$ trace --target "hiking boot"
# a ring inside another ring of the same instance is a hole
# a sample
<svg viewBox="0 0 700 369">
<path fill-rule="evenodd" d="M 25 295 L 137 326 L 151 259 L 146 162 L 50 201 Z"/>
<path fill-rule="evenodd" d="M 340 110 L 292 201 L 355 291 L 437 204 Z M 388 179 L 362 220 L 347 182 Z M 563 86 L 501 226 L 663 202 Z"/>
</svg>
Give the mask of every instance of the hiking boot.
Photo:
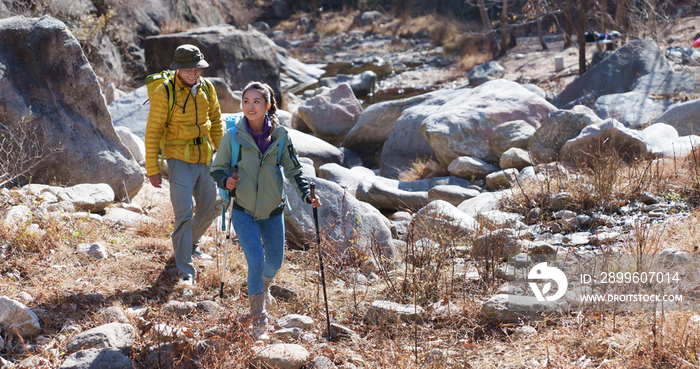
<svg viewBox="0 0 700 369">
<path fill-rule="evenodd" d="M 199 245 L 194 245 L 193 248 L 192 256 L 197 259 L 202 260 L 212 260 L 212 256 L 208 254 L 203 252 L 200 248 Z"/>
<path fill-rule="evenodd" d="M 194 276 L 186 275 L 188 276 L 184 276 L 179 282 L 179 284 L 181 284 L 185 286 L 191 286 L 195 284 L 196 283 L 194 278 L 192 277 Z"/>
<path fill-rule="evenodd" d="M 265 341 L 269 341 L 269 336 L 266 332 L 268 327 L 268 319 L 265 307 L 265 297 L 262 293 L 258 295 L 249 296 L 250 312 L 252 319 L 251 333 L 256 341 L 260 340 Z"/>
<path fill-rule="evenodd" d="M 274 277 L 269 277 L 263 276 L 263 280 L 264 284 L 263 292 L 265 297 L 265 303 L 267 307 L 271 307 L 276 305 L 277 302 L 275 298 L 271 295 L 270 288 L 272 281 L 273 283 Z"/>
</svg>

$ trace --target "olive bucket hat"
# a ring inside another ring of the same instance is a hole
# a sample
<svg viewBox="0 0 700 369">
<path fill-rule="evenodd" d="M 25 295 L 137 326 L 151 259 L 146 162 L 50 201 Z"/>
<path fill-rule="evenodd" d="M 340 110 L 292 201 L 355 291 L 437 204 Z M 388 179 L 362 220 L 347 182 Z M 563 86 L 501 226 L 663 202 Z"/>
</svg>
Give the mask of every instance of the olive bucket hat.
<svg viewBox="0 0 700 369">
<path fill-rule="evenodd" d="M 210 65 L 204 60 L 204 56 L 198 47 L 190 44 L 185 44 L 178 47 L 175 52 L 172 64 L 170 65 L 170 69 L 183 69 L 202 68 L 206 68 Z"/>
</svg>

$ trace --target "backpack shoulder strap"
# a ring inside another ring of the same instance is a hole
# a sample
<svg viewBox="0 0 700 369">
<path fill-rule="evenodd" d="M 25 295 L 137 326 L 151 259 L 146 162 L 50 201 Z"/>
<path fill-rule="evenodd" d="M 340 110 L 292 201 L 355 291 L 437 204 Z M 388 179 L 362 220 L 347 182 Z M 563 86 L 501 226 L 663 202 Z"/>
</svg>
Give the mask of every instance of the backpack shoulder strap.
<svg viewBox="0 0 700 369">
<path fill-rule="evenodd" d="M 174 110 L 175 102 L 175 91 L 174 74 L 172 80 L 167 78 L 163 82 L 164 88 L 165 88 L 168 100 L 168 108 L 167 117 L 164 128 L 160 143 L 161 156 L 160 157 L 160 168 L 164 168 L 164 161 L 165 151 L 166 137 L 168 129 L 167 128 L 171 119 Z"/>
<path fill-rule="evenodd" d="M 203 83 L 201 84 L 203 91 L 204 91 L 208 101 L 210 101 L 211 92 L 210 83 L 206 78 L 202 77 L 199 78 L 201 78 Z"/>
<path fill-rule="evenodd" d="M 231 131 L 230 138 L 230 144 L 231 154 L 230 167 L 232 168 L 236 166 L 238 161 L 240 150 L 240 145 L 235 139 L 236 127 L 235 125 L 229 130 Z"/>
<path fill-rule="evenodd" d="M 286 129 L 285 129 L 279 144 L 277 154 L 277 166 L 280 176 L 284 179 L 284 173 L 281 164 L 280 165 L 282 155 L 286 141 L 287 133 Z M 291 211 L 292 209 L 287 196 L 286 191 L 283 184 L 283 197 L 287 206 L 288 210 Z"/>
</svg>

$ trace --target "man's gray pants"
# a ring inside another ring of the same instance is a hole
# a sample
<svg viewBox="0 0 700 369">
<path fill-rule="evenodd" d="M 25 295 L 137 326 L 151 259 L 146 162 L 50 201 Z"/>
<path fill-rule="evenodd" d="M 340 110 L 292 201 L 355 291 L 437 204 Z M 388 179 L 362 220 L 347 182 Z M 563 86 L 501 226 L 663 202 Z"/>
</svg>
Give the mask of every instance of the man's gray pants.
<svg viewBox="0 0 700 369">
<path fill-rule="evenodd" d="M 180 278 L 189 276 L 196 280 L 196 272 L 192 260 L 193 247 L 210 226 L 217 214 L 215 204 L 217 193 L 216 184 L 210 174 L 210 166 L 203 163 L 193 164 L 175 159 L 167 159 L 170 176 L 170 196 L 175 216 L 174 231 L 172 235 L 173 251 Z M 196 205 L 196 212 L 193 217 L 194 202 Z"/>
</svg>

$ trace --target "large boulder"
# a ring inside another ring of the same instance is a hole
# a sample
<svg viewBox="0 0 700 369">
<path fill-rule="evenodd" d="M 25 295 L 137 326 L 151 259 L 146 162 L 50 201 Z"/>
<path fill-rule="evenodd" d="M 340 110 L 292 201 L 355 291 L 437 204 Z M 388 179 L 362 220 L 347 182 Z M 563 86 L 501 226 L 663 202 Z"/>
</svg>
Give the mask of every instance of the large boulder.
<svg viewBox="0 0 700 369">
<path fill-rule="evenodd" d="M 656 120 L 654 123 L 665 123 L 674 127 L 680 136 L 685 136 L 700 133 L 700 99 L 690 101 L 677 104 L 671 107 L 660 116 Z"/>
<path fill-rule="evenodd" d="M 433 232 L 437 230 L 450 232 L 453 235 L 465 236 L 470 234 L 478 229 L 478 224 L 474 218 L 460 210 L 452 204 L 442 200 L 434 200 L 418 211 L 411 221 L 411 227 L 429 232 Z"/>
<path fill-rule="evenodd" d="M 355 124 L 362 111 L 362 107 L 348 84 L 343 83 L 325 91 L 307 100 L 299 106 L 298 111 L 299 115 L 314 134 L 320 138 L 334 145 L 339 144 L 345 137 Z"/>
<path fill-rule="evenodd" d="M 467 188 L 471 186 L 471 182 L 467 180 L 455 177 L 440 177 L 408 182 L 402 182 L 397 180 L 380 177 L 364 177 L 360 183 L 356 191 L 356 196 L 360 201 L 364 201 L 381 210 L 386 210 L 395 211 L 403 209 L 408 209 L 416 211 L 424 207 L 430 202 L 429 195 L 430 189 L 437 186 L 450 185 L 454 185 Z"/>
<path fill-rule="evenodd" d="M 628 161 L 645 158 L 649 155 L 649 150 L 642 134 L 638 131 L 624 127 L 620 122 L 610 118 L 598 124 L 588 126 L 582 129 L 578 136 L 567 141 L 562 147 L 560 152 L 561 160 L 565 161 L 574 162 L 577 160 L 590 160 L 589 158 L 604 155 L 611 151 L 617 152 L 622 158 Z M 584 156 L 580 153 L 588 153 L 589 155 Z"/>
<path fill-rule="evenodd" d="M 344 155 L 342 151 L 336 147 L 314 136 L 306 134 L 294 129 L 288 129 L 290 138 L 300 157 L 307 157 L 313 160 L 316 172 L 322 164 L 333 163 L 339 164 L 343 163 Z"/>
<path fill-rule="evenodd" d="M 679 137 L 675 128 L 669 125 L 662 123 L 655 123 L 641 131 L 641 134 L 646 143 L 651 154 L 658 157 L 681 158 L 688 156 L 694 148 L 700 147 L 700 136 L 692 135 Z"/>
<path fill-rule="evenodd" d="M 436 91 L 415 97 L 404 100 L 404 105 L 387 105 L 386 109 L 374 111 L 377 116 L 383 116 L 385 112 L 392 116 L 394 112 L 399 111 L 399 118 L 392 120 L 376 119 L 375 123 L 369 122 L 375 118 L 371 116 L 362 117 L 354 129 L 348 134 L 348 138 L 356 132 L 358 136 L 362 135 L 363 139 L 353 141 L 355 149 L 359 153 L 368 153 L 364 156 L 360 154 L 367 165 L 377 164 L 376 160 L 369 161 L 366 157 L 379 158 L 380 175 L 394 179 L 414 161 L 418 159 L 428 159 L 435 154 L 420 130 L 421 123 L 430 115 L 440 111 L 442 105 L 467 91 L 466 89 Z M 363 126 L 359 127 L 361 122 L 368 122 Z M 384 132 L 388 132 L 388 136 L 383 136 Z M 366 144 L 365 148 L 361 148 Z"/>
<path fill-rule="evenodd" d="M 530 150 L 530 156 L 533 163 L 548 163 L 559 159 L 559 151 L 566 141 L 577 136 L 583 128 L 590 125 L 599 123 L 601 120 L 591 109 L 581 105 L 577 105 L 570 110 L 560 110 L 551 112 L 540 128 L 534 133 Z"/>
<path fill-rule="evenodd" d="M 376 84 L 377 76 L 375 72 L 369 70 L 357 75 L 349 75 L 341 74 L 331 77 L 325 77 L 320 79 L 320 85 L 333 88 L 341 84 L 345 83 L 349 85 L 356 96 L 364 96 L 374 91 L 374 85 Z"/>
<path fill-rule="evenodd" d="M 140 163 L 145 160 L 145 145 L 144 140 L 130 131 L 127 127 L 121 126 L 115 126 L 115 130 L 119 136 L 122 142 L 130 151 L 135 160 Z"/>
<path fill-rule="evenodd" d="M 616 119 L 628 127 L 638 129 L 647 125 L 665 112 L 675 101 L 668 99 L 659 99 L 641 92 L 632 91 L 625 93 L 604 95 L 597 99 L 594 106 L 595 111 L 598 116 L 603 119 L 612 118 Z"/>
<path fill-rule="evenodd" d="M 147 87 L 144 85 L 109 104 L 108 109 L 115 127 L 123 127 L 127 128 L 134 134 L 143 140 L 145 136 L 146 126 L 149 114 L 150 104 L 146 102 L 149 100 L 148 96 Z"/>
<path fill-rule="evenodd" d="M 319 230 L 324 243 L 333 247 L 341 252 L 350 247 L 360 248 L 368 252 L 373 245 L 378 245 L 381 251 L 387 255 L 392 255 L 391 246 L 391 231 L 382 215 L 377 211 L 370 211 L 359 201 L 353 197 L 345 195 L 345 190 L 337 184 L 320 178 L 313 178 L 316 185 L 316 193 L 322 198 L 323 206 L 318 209 Z M 313 216 L 311 206 L 303 202 L 293 189 L 289 182 L 285 180 L 285 187 L 292 210 L 285 209 L 285 226 L 289 242 L 299 248 L 306 249 L 317 242 Z"/>
<path fill-rule="evenodd" d="M 501 157 L 502 154 L 511 148 L 529 149 L 532 141 L 532 137 L 537 129 L 523 120 L 517 120 L 515 121 L 507 122 L 497 125 L 494 129 L 489 140 L 489 146 L 493 154 L 497 157 Z"/>
<path fill-rule="evenodd" d="M 134 327 L 129 324 L 121 323 L 111 323 L 96 327 L 84 332 L 79 333 L 71 338 L 66 345 L 66 352 L 69 354 L 83 349 L 98 348 L 104 348 L 121 351 L 127 354 L 135 341 L 136 335 L 136 331 Z"/>
<path fill-rule="evenodd" d="M 672 71 L 670 65 L 663 52 L 653 40 L 648 39 L 632 40 L 611 55 L 595 65 L 581 76 L 568 85 L 552 103 L 559 108 L 567 109 L 572 107 L 574 102 L 588 95 L 592 96 L 592 102 L 602 95 L 622 93 L 631 91 L 640 77 L 652 73 L 668 73 Z"/>
<path fill-rule="evenodd" d="M 491 151 L 488 144 L 493 130 L 497 125 L 514 120 L 523 120 L 537 129 L 550 112 L 555 110 L 554 106 L 538 95 L 524 88 L 517 83 L 500 79 L 487 82 L 474 89 L 466 91 L 454 99 L 445 103 L 438 112 L 432 114 L 421 122 L 421 130 L 440 163 L 446 167 L 456 158 L 460 156 L 471 156 L 488 162 L 497 163 L 499 159 Z"/>
<path fill-rule="evenodd" d="M 144 177 L 138 164 L 115 131 L 95 74 L 77 40 L 63 23 L 48 16 L 40 18 L 27 18 L 20 16 L 0 20 L 0 64 L 4 67 L 0 78 L 0 127 L 17 131 L 17 124 L 21 124 L 29 139 L 41 143 L 38 148 L 57 151 L 54 155 L 35 153 L 45 160 L 36 165 L 27 176 L 35 183 L 59 183 L 70 185 L 85 183 L 108 183 L 119 199 L 135 196 L 143 184 Z M 31 157 L 32 153 L 28 151 L 20 155 Z"/>
</svg>

